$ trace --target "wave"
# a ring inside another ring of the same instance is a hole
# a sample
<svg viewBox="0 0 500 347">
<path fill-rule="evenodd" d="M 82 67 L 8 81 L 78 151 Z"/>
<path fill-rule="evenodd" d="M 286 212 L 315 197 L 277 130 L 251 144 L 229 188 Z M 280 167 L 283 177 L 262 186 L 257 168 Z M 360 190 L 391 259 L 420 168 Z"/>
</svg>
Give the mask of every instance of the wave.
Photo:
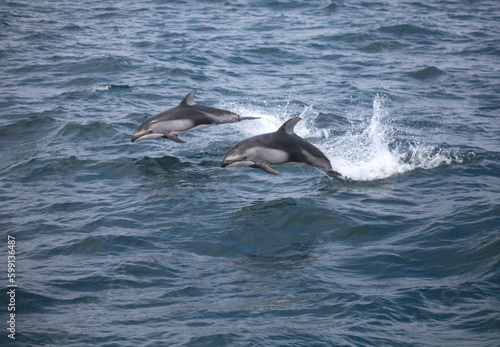
<svg viewBox="0 0 500 347">
<path fill-rule="evenodd" d="M 401 36 L 406 35 L 422 35 L 432 37 L 439 36 L 443 34 L 443 32 L 438 30 L 434 30 L 420 26 L 409 24 L 399 24 L 397 25 L 383 26 L 378 29 L 378 31 L 382 32 Z"/>
<path fill-rule="evenodd" d="M 409 72 L 408 75 L 413 78 L 419 80 L 424 80 L 433 79 L 441 76 L 446 74 L 446 73 L 438 68 L 433 66 L 431 66 L 415 71 Z"/>
</svg>

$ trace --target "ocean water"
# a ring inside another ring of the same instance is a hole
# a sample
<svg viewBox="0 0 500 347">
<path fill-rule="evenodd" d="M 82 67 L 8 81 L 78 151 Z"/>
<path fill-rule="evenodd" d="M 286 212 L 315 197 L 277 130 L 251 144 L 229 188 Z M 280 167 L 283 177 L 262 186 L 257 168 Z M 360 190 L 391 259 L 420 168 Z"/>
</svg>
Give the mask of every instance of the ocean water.
<svg viewBox="0 0 500 347">
<path fill-rule="evenodd" d="M 9 0 L 0 2 L 0 216 L 2 252 L 0 342 L 3 346 L 496 346 L 500 345 L 500 9 L 497 1 L 334 1 L 230 0 L 156 1 L 39 1 Z M 278 177 L 249 167 L 220 168 L 225 151 L 244 138 L 276 130 L 287 119 L 300 115 L 297 133 L 320 148 L 344 177 L 332 179 L 308 165 L 283 166 Z M 181 135 L 185 145 L 162 139 L 130 143 L 133 130 L 148 117 L 172 107 L 194 88 L 197 102 L 261 119 L 213 127 Z M 15 311 L 15 336 L 7 329 Z M 9 293 L 16 284 L 13 307 Z M 14 248 L 15 262 L 6 256 Z"/>
</svg>

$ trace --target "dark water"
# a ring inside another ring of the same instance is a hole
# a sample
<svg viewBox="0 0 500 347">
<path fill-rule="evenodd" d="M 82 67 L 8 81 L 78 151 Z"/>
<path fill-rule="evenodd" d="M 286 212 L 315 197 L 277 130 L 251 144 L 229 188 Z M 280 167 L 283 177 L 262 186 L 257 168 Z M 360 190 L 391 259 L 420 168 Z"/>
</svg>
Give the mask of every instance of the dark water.
<svg viewBox="0 0 500 347">
<path fill-rule="evenodd" d="M 15 1 L 0 2 L 0 171 L 2 275 L 2 344 L 29 346 L 498 346 L 500 335 L 500 178 L 500 10 L 497 1 L 235 1 Z M 276 130 L 285 119 L 302 116 L 296 131 L 322 150 L 346 179 L 330 179 L 307 165 L 281 167 L 279 177 L 246 167 L 220 168 L 225 151 L 243 138 Z M 218 126 L 182 135 L 186 145 L 162 139 L 130 143 L 132 132 L 145 118 L 174 106 L 192 89 L 198 89 L 197 101 L 205 105 L 228 109 L 245 116 L 261 116 L 260 120 Z M 7 235 L 16 237 L 16 340 L 8 338 Z"/>
</svg>

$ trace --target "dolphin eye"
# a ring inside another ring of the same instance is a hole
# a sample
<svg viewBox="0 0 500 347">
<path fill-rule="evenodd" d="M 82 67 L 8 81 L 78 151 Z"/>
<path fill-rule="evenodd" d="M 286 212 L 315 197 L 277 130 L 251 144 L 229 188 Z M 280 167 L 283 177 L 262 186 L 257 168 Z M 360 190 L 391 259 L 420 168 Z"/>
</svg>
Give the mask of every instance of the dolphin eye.
<svg viewBox="0 0 500 347">
<path fill-rule="evenodd" d="M 244 160 L 248 159 L 247 158 L 247 156 L 244 156 Z"/>
</svg>

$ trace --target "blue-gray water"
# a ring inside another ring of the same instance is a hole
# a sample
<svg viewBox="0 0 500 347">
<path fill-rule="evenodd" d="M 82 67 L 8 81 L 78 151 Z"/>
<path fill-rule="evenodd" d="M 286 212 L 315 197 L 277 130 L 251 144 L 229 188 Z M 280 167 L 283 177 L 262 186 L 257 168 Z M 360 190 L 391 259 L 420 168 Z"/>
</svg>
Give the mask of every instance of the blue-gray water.
<svg viewBox="0 0 500 347">
<path fill-rule="evenodd" d="M 497 1 L 285 1 L 277 0 L 179 1 L 16 1 L 0 2 L 0 209 L 2 264 L 6 264 L 7 235 L 16 238 L 16 341 L 7 337 L 7 265 L 1 267 L 1 345 L 41 346 L 497 346 L 500 338 L 500 177 L 500 10 Z M 220 168 L 225 151 L 244 138 L 276 130 L 285 119 L 302 116 L 296 132 L 320 148 L 345 178 L 331 179 L 309 166 L 284 166 L 279 177 L 248 167 Z M 182 135 L 186 145 L 162 139 L 130 143 L 134 128 L 150 116 L 175 106 L 191 89 L 198 89 L 197 102 L 262 119 L 218 126 Z"/>
</svg>

